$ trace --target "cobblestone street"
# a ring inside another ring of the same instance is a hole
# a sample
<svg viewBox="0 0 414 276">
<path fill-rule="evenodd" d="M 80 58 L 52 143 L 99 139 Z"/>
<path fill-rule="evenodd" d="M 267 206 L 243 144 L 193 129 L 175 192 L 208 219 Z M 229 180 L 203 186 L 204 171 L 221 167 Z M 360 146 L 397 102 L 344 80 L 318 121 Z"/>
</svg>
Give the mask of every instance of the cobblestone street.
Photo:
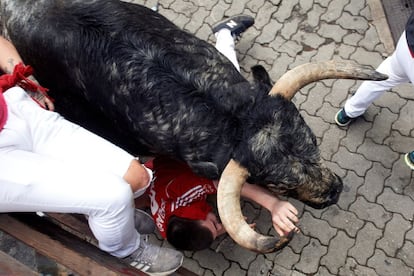
<svg viewBox="0 0 414 276">
<path fill-rule="evenodd" d="M 327 165 L 343 178 L 345 187 L 338 204 L 322 210 L 312 209 L 297 201 L 291 201 L 300 211 L 300 225 L 302 232 L 294 237 L 288 246 L 279 252 L 263 255 L 248 251 L 238 246 L 228 237 L 220 239 L 211 249 L 194 253 L 186 252 L 185 267 L 200 275 L 388 275 L 409 276 L 414 274 L 414 185 L 411 172 L 403 162 L 403 155 L 413 149 L 414 103 L 413 89 L 410 85 L 400 86 L 387 93 L 372 105 L 364 116 L 347 128 L 338 128 L 334 121 L 334 115 L 344 102 L 359 86 L 360 81 L 346 80 L 329 80 L 312 84 L 304 88 L 295 96 L 294 101 L 299 110 L 318 138 L 322 157 Z M 286 71 L 296 66 L 307 62 L 334 59 L 350 59 L 376 68 L 383 59 L 393 51 L 393 45 L 390 41 L 388 26 L 384 24 L 381 4 L 376 0 L 319 0 L 313 1 L 299 0 L 285 1 L 243 0 L 237 1 L 199 0 L 160 0 L 159 12 L 184 29 L 211 43 L 215 42 L 211 30 L 212 24 L 226 17 L 240 13 L 252 15 L 256 20 L 255 25 L 246 32 L 236 46 L 243 75 L 250 78 L 250 67 L 257 64 L 264 65 L 275 82 Z M 274 234 L 268 212 L 246 201 L 242 209 L 249 220 L 256 221 L 259 232 Z M 146 6 L 153 7 L 156 1 L 145 1 Z"/>
</svg>

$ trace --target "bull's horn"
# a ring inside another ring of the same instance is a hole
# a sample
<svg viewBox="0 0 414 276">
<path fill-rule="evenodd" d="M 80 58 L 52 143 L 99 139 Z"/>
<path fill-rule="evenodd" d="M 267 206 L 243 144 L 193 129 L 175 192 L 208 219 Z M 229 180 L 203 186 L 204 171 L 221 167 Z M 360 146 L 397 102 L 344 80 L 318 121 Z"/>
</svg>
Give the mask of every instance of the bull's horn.
<svg viewBox="0 0 414 276">
<path fill-rule="evenodd" d="M 351 61 L 339 61 L 332 60 L 328 61 L 315 63 L 308 63 L 298 66 L 287 72 L 279 79 L 270 91 L 269 95 L 274 95 L 279 94 L 290 101 L 297 91 L 308 84 L 323 79 L 349 79 L 372 80 L 378 81 L 387 79 L 389 77 L 374 70 L 370 66 L 361 65 Z"/>
<path fill-rule="evenodd" d="M 257 233 L 248 225 L 243 216 L 241 210 L 240 201 L 241 189 L 249 174 L 247 170 L 241 166 L 234 160 L 230 160 L 223 173 L 219 182 L 217 194 L 217 201 L 219 216 L 226 230 L 233 240 L 237 242 L 241 246 L 257 252 L 266 253 L 279 249 L 286 245 L 289 240 L 289 238 L 284 237 L 280 238 L 262 235 Z"/>
</svg>

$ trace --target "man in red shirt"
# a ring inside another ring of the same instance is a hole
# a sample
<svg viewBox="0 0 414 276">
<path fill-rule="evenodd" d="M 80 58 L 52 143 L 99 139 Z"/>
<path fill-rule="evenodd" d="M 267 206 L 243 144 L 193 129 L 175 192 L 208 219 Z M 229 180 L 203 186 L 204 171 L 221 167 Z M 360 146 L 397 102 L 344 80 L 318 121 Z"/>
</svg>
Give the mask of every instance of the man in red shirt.
<svg viewBox="0 0 414 276">
<path fill-rule="evenodd" d="M 207 196 L 216 193 L 218 182 L 195 175 L 185 163 L 164 157 L 159 157 L 144 164 L 154 171 L 155 179 L 145 195 L 149 197 L 152 216 L 157 227 L 162 236 L 168 240 L 177 249 L 194 251 L 208 248 L 218 236 L 225 233 L 225 229 L 214 213 L 212 207 L 207 201 Z M 298 211 L 293 205 L 286 201 L 280 200 L 274 195 L 260 186 L 245 183 L 241 192 L 242 196 L 252 200 L 271 212 L 273 225 L 278 234 L 283 236 L 292 231 L 298 231 L 296 225 Z"/>
</svg>

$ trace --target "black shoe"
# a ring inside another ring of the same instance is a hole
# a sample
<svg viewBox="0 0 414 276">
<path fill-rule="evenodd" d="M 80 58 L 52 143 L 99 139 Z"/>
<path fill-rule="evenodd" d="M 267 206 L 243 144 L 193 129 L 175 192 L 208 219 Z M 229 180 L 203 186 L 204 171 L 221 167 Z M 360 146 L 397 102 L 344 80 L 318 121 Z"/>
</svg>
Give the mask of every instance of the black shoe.
<svg viewBox="0 0 414 276">
<path fill-rule="evenodd" d="M 254 18 L 250 16 L 246 15 L 236 15 L 238 16 L 233 16 L 224 20 L 221 21 L 215 24 L 212 28 L 213 33 L 215 33 L 221 30 L 222 29 L 228 29 L 230 30 L 233 37 L 238 38 L 245 31 L 251 26 L 254 24 Z"/>
<path fill-rule="evenodd" d="M 351 123 L 354 119 L 346 115 L 344 108 L 342 108 L 336 113 L 335 117 L 335 121 L 337 125 L 342 127 L 346 126 Z"/>
</svg>

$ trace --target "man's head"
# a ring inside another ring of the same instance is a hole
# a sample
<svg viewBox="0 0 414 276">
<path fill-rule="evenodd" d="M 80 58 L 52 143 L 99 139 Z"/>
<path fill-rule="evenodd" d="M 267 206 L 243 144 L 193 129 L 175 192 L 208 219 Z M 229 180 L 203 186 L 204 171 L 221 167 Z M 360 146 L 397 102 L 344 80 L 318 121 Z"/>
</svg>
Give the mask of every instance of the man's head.
<svg viewBox="0 0 414 276">
<path fill-rule="evenodd" d="M 196 251 L 208 248 L 217 237 L 225 232 L 223 225 L 218 220 L 215 214 L 209 212 L 205 220 L 196 220 L 173 216 L 169 219 L 167 230 L 167 240 L 176 248 L 182 250 Z"/>
</svg>

